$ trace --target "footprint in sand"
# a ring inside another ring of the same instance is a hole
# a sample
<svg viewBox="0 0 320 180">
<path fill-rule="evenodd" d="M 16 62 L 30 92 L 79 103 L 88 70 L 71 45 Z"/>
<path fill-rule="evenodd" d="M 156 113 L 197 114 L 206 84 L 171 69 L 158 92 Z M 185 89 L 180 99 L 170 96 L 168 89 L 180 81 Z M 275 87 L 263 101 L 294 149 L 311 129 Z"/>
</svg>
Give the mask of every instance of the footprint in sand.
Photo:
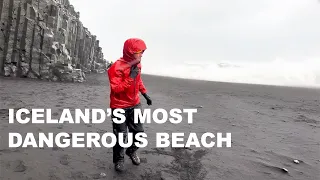
<svg viewBox="0 0 320 180">
<path fill-rule="evenodd" d="M 13 169 L 14 172 L 22 172 L 26 171 L 27 167 L 27 165 L 26 167 L 24 161 L 20 160 L 15 160 L 17 161 L 12 162 L 12 164 L 10 165 Z"/>
<path fill-rule="evenodd" d="M 105 170 L 107 166 L 108 163 L 105 161 L 103 161 L 99 159 L 97 159 L 96 163 L 95 161 L 95 166 L 100 170 Z"/>
<path fill-rule="evenodd" d="M 68 155 L 64 155 L 60 157 L 60 164 L 65 165 L 69 165 L 70 161 L 70 157 Z"/>
<path fill-rule="evenodd" d="M 159 177 L 159 176 L 163 179 L 167 179 L 168 175 L 170 175 L 170 177 L 175 177 L 177 173 L 178 174 L 180 175 L 179 179 L 192 179 L 203 180 L 206 176 L 207 172 L 203 167 L 201 160 L 208 152 L 204 150 L 198 150 L 194 152 L 191 151 L 184 148 L 172 148 L 171 151 L 166 151 L 163 149 L 159 148 L 155 148 L 154 151 L 149 151 L 145 150 L 141 153 L 148 154 L 159 154 L 173 157 L 174 159 L 172 163 L 164 165 L 166 169 L 166 173 L 154 174 L 146 174 L 145 173 L 144 178 L 148 177 L 147 179 L 150 177 Z M 155 172 L 158 173 L 160 172 Z"/>
<path fill-rule="evenodd" d="M 52 151 L 60 151 L 58 150 L 63 151 L 64 151 L 64 149 L 59 147 L 55 145 L 52 147 Z"/>
<path fill-rule="evenodd" d="M 60 178 L 53 172 L 49 172 L 49 180 L 61 180 L 61 178 Z"/>
<path fill-rule="evenodd" d="M 53 147 L 52 148 L 53 151 L 58 151 L 59 149 L 59 147 L 57 146 L 55 146 Z"/>
<path fill-rule="evenodd" d="M 200 159 L 204 157 L 207 153 L 205 150 L 201 150 L 201 149 L 197 151 L 193 154 L 194 159 L 195 158 L 196 159 Z"/>
<path fill-rule="evenodd" d="M 147 158 L 140 158 L 142 164 L 143 163 L 147 163 L 147 161 L 148 163 Z"/>
<path fill-rule="evenodd" d="M 9 110 L 7 109 L 0 109 L 0 114 L 5 115 L 9 114 Z"/>
<path fill-rule="evenodd" d="M 83 174 L 85 173 L 79 171 L 77 172 L 72 172 L 71 175 L 71 179 L 81 180 L 85 180 L 89 179 L 89 177 Z"/>
</svg>

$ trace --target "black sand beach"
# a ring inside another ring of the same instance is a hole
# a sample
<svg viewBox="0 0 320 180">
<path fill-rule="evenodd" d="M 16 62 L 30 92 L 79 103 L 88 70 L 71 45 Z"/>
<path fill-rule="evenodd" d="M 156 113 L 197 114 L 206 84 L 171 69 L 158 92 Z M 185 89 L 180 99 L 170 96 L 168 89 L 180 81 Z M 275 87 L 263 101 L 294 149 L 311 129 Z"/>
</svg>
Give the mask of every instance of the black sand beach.
<svg viewBox="0 0 320 180">
<path fill-rule="evenodd" d="M 72 110 L 76 108 L 109 108 L 109 89 L 108 80 L 105 74 L 88 75 L 88 82 L 75 84 L 69 83 L 49 82 L 26 79 L 0 78 L 0 180 L 66 180 L 109 179 L 152 180 L 163 179 L 170 180 L 241 180 L 273 179 L 284 180 L 288 179 L 305 180 L 313 180 L 320 179 L 320 90 L 316 89 L 281 87 L 225 83 L 178 79 L 143 75 L 144 82 L 153 100 L 152 109 L 161 108 L 169 109 L 176 108 L 198 108 L 193 124 L 189 124 L 185 121 L 177 125 L 168 123 L 162 124 L 145 124 L 145 129 L 148 136 L 148 147 L 138 150 L 143 163 L 139 166 L 134 166 L 126 156 L 126 172 L 119 174 L 114 171 L 112 161 L 112 149 L 108 148 L 34 148 L 16 148 L 12 149 L 8 147 L 8 132 L 17 132 L 23 135 L 28 132 L 38 133 L 59 132 L 97 132 L 101 134 L 107 132 L 112 132 L 111 119 L 103 124 L 65 124 L 61 125 L 53 124 L 8 124 L 8 109 L 32 108 L 52 109 L 53 116 L 58 118 L 64 108 L 68 108 Z M 200 135 L 206 132 L 219 133 L 232 133 L 232 148 L 194 148 L 156 148 L 155 137 L 157 132 L 184 132 L 187 138 L 187 133 L 194 132 Z M 144 108 L 149 108 L 146 104 L 145 100 L 141 97 Z M 293 161 L 298 159 L 299 163 Z"/>
</svg>

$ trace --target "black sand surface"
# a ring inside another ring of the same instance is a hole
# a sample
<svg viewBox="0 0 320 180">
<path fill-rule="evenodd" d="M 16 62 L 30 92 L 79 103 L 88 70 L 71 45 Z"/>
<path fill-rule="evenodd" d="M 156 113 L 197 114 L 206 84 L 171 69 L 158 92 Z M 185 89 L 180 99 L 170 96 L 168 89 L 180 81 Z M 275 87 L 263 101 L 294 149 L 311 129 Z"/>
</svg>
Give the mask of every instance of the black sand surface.
<svg viewBox="0 0 320 180">
<path fill-rule="evenodd" d="M 28 132 L 38 133 L 59 132 L 97 132 L 101 134 L 107 132 L 112 132 L 111 123 L 108 118 L 104 124 L 23 124 L 8 124 L 8 109 L 32 108 L 52 109 L 53 117 L 58 118 L 65 107 L 72 110 L 76 108 L 109 108 L 109 89 L 107 77 L 103 74 L 88 76 L 89 81 L 82 84 L 48 82 L 26 79 L 0 78 L 0 180 L 69 180 L 106 179 L 155 180 L 159 179 L 204 180 L 235 180 L 280 179 L 313 180 L 320 179 L 320 89 L 294 88 L 210 82 L 159 77 L 144 75 L 143 78 L 153 100 L 152 109 L 161 108 L 169 109 L 174 108 L 197 108 L 198 112 L 194 117 L 194 124 L 183 123 L 176 125 L 168 123 L 162 124 L 145 124 L 145 128 L 149 142 L 148 147 L 139 150 L 142 161 L 141 166 L 134 166 L 126 156 L 126 172 L 119 174 L 114 172 L 112 161 L 112 150 L 108 148 L 39 148 L 16 148 L 12 149 L 8 147 L 8 132 L 17 132 L 23 135 Z M 155 139 L 156 132 L 183 132 L 187 135 L 191 132 L 196 132 L 199 136 L 205 132 L 220 133 L 232 132 L 232 148 L 194 148 L 156 148 Z M 148 108 L 142 97 L 143 108 Z M 298 160 L 298 164 L 293 161 Z"/>
</svg>

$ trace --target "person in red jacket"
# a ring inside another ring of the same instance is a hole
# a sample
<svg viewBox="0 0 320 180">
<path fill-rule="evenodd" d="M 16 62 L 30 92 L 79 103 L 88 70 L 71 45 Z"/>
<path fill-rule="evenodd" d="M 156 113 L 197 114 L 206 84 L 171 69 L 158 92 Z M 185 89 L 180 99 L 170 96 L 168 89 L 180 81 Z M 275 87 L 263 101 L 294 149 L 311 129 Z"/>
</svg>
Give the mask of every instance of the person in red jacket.
<svg viewBox="0 0 320 180">
<path fill-rule="evenodd" d="M 127 135 L 127 127 L 129 130 L 133 134 L 133 145 L 127 149 L 125 153 L 131 158 L 133 164 L 138 165 L 140 164 L 140 159 L 137 154 L 138 147 L 134 145 L 137 140 L 134 138 L 136 134 L 140 132 L 145 132 L 141 123 L 134 123 L 134 109 L 141 108 L 141 105 L 139 93 L 140 92 L 146 100 L 148 105 L 152 105 L 152 99 L 148 96 L 146 87 L 145 87 L 141 77 L 141 65 L 140 61 L 144 52 L 147 48 L 145 42 L 138 38 L 130 38 L 125 41 L 123 49 L 123 57 L 114 62 L 108 70 L 108 74 L 110 86 L 110 107 L 112 110 L 112 118 L 116 118 L 113 114 L 114 109 L 123 109 L 125 112 L 126 122 L 122 124 L 117 124 L 113 122 L 113 131 L 117 138 L 117 142 L 113 149 L 113 162 L 115 166 L 116 171 L 122 172 L 124 169 L 124 148 L 119 145 L 118 140 L 118 134 L 123 132 L 126 139 Z"/>
</svg>

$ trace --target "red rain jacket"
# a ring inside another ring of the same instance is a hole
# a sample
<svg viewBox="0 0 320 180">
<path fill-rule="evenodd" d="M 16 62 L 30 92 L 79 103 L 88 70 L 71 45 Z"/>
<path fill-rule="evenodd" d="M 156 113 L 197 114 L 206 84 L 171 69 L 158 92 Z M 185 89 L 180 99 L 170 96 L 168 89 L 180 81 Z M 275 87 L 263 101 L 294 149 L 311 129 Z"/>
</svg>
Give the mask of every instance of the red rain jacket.
<svg viewBox="0 0 320 180">
<path fill-rule="evenodd" d="M 138 74 L 134 80 L 130 76 L 130 69 L 134 59 L 133 54 L 134 53 L 142 50 L 146 50 L 146 46 L 143 40 L 135 38 L 132 38 L 127 40 L 124 44 L 123 51 L 123 57 L 114 62 L 108 70 L 108 74 L 110 86 L 110 108 L 126 108 L 134 106 L 140 103 L 140 99 L 139 92 L 146 93 L 147 91 L 145 87 L 141 78 L 141 73 Z M 141 72 L 141 63 L 138 64 L 139 71 Z"/>
</svg>

